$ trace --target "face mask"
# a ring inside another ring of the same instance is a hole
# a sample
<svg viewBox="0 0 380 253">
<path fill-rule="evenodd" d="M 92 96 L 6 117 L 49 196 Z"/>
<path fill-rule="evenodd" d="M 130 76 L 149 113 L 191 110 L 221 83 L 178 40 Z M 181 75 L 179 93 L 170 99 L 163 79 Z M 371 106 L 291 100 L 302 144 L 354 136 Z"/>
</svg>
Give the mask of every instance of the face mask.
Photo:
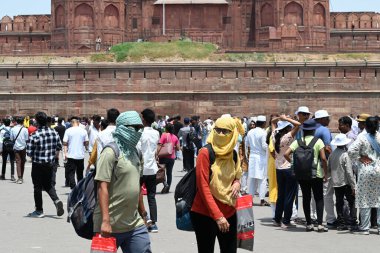
<svg viewBox="0 0 380 253">
<path fill-rule="evenodd" d="M 218 132 L 214 132 L 214 141 L 216 145 L 220 147 L 228 145 L 231 140 L 232 136 L 232 133 L 226 135 L 217 133 Z"/>
</svg>

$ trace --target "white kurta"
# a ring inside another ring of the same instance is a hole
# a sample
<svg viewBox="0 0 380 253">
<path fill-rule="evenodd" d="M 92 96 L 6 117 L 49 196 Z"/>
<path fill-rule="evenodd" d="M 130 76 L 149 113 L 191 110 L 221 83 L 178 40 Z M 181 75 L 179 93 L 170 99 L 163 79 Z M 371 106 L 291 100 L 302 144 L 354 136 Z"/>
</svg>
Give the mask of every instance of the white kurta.
<svg viewBox="0 0 380 253">
<path fill-rule="evenodd" d="M 263 179 L 267 178 L 267 159 L 268 161 L 267 154 L 268 146 L 266 140 L 267 133 L 264 129 L 257 127 L 257 128 L 250 130 L 247 135 L 245 145 L 246 143 L 246 150 L 250 149 L 248 176 L 250 178 Z"/>
</svg>

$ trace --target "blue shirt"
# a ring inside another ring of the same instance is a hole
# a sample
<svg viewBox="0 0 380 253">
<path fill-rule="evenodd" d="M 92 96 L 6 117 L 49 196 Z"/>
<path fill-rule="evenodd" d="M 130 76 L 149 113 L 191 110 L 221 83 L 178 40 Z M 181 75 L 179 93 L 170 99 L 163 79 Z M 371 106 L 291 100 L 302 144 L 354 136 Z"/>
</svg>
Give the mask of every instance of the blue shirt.
<svg viewBox="0 0 380 253">
<path fill-rule="evenodd" d="M 322 140 L 325 146 L 331 146 L 332 136 L 330 131 L 327 127 L 320 125 L 322 124 L 317 124 L 318 128 L 316 129 L 315 134 L 314 136 Z"/>
</svg>

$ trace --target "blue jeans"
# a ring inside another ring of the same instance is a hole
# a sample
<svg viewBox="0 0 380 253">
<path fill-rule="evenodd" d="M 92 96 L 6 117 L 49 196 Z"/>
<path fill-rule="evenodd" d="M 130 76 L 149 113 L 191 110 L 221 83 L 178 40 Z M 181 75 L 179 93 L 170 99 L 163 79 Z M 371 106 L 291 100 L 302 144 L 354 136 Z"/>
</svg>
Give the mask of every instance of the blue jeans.
<svg viewBox="0 0 380 253">
<path fill-rule="evenodd" d="M 117 248 L 121 248 L 123 253 L 151 253 L 150 242 L 148 231 L 145 225 L 142 226 L 137 228 L 131 231 L 123 233 L 115 233 L 111 235 L 116 238 L 116 242 Z"/>
<path fill-rule="evenodd" d="M 371 213 L 371 208 L 360 208 L 360 218 L 361 222 L 360 227 L 361 230 L 368 230 L 370 229 Z M 377 211 L 377 225 L 380 226 L 380 208 L 378 208 Z"/>
<path fill-rule="evenodd" d="M 277 169 L 276 172 L 278 188 L 278 196 L 276 204 L 275 218 L 276 222 L 281 222 L 281 219 L 284 224 L 289 224 L 292 214 L 293 210 L 293 206 L 298 188 L 297 182 L 293 172 L 291 169 Z M 285 217 L 282 219 L 283 212 Z"/>
</svg>

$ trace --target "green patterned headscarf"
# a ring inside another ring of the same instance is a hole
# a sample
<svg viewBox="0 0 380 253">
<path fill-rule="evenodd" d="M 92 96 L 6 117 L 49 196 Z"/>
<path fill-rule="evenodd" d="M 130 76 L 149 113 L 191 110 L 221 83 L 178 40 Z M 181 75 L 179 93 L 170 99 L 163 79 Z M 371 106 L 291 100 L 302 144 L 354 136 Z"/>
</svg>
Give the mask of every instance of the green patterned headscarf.
<svg viewBox="0 0 380 253">
<path fill-rule="evenodd" d="M 138 131 L 138 132 L 132 127 L 128 127 L 125 125 L 142 125 L 141 119 L 139 115 L 136 111 L 128 111 L 120 114 L 116 121 L 116 129 L 113 134 L 115 141 L 119 147 L 121 152 L 128 158 L 132 160 L 136 158 L 137 151 L 136 146 L 141 137 L 142 132 Z"/>
</svg>

